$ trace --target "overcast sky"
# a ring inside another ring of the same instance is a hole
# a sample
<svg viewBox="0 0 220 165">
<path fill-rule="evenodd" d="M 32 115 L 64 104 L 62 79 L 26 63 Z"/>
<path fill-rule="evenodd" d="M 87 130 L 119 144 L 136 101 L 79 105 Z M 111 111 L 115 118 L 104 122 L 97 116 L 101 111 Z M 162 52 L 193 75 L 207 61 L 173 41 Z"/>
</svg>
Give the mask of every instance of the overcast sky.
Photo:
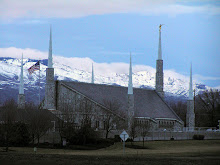
<svg viewBox="0 0 220 165">
<path fill-rule="evenodd" d="M 184 75 L 189 75 L 190 62 L 193 62 L 193 73 L 196 78 L 213 87 L 220 86 L 220 69 L 219 65 L 220 57 L 220 2 L 216 0 L 130 0 L 30 0 L 0 0 L 0 56 L 7 54 L 18 54 L 19 50 L 23 51 L 28 50 L 35 51 L 36 58 L 41 58 L 42 52 L 48 51 L 49 29 L 50 24 L 52 24 L 53 34 L 53 53 L 60 56 L 71 57 L 88 57 L 98 63 L 117 63 L 123 62 L 128 63 L 129 57 L 128 55 L 131 50 L 133 57 L 133 65 L 148 65 L 155 68 L 155 62 L 157 58 L 158 46 L 158 28 L 159 24 L 165 24 L 162 28 L 162 53 L 165 69 L 172 69 Z"/>
</svg>

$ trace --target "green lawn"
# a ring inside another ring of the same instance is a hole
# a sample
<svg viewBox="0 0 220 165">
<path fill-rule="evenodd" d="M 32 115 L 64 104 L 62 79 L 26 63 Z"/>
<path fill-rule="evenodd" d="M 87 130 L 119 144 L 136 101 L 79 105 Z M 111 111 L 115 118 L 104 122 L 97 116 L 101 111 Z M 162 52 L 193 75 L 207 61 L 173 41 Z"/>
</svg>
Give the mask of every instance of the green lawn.
<svg viewBox="0 0 220 165">
<path fill-rule="evenodd" d="M 55 165 L 68 164 L 107 164 L 121 165 L 142 164 L 167 164 L 165 165 L 172 164 L 179 165 L 186 164 L 220 164 L 220 140 L 204 140 L 200 141 L 190 140 L 185 141 L 149 141 L 145 142 L 146 149 L 141 149 L 125 148 L 125 156 L 123 156 L 123 150 L 122 143 L 117 143 L 107 148 L 96 150 L 74 150 L 56 149 L 52 149 L 38 148 L 36 155 L 34 153 L 33 148 L 29 148 L 11 147 L 8 153 L 4 152 L 0 152 L 0 164 L 10 163 L 15 164 L 32 165 L 37 164 L 51 164 Z M 134 145 L 142 145 L 142 142 L 135 142 Z M 130 145 L 130 141 L 126 144 Z"/>
</svg>

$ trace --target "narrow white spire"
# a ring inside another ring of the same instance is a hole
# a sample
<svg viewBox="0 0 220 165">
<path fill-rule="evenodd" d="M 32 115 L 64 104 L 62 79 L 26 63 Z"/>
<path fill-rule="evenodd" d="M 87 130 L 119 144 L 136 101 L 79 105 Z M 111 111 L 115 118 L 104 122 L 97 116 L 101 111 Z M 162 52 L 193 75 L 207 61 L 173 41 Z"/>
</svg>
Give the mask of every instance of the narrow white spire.
<svg viewBox="0 0 220 165">
<path fill-rule="evenodd" d="M 94 83 L 94 75 L 93 62 L 92 65 L 92 74 L 91 83 L 95 84 Z"/>
<path fill-rule="evenodd" d="M 24 86 L 23 73 L 23 54 L 22 52 L 21 66 L 20 79 L 19 93 L 20 94 L 24 94 Z"/>
<path fill-rule="evenodd" d="M 190 71 L 190 76 L 189 89 L 189 100 L 193 100 L 193 93 L 192 80 L 192 64 L 191 62 Z"/>
<path fill-rule="evenodd" d="M 53 63 L 52 60 L 53 62 L 52 53 L 52 28 L 50 24 L 50 34 L 49 47 L 48 60 L 48 68 L 53 68 Z"/>
<path fill-rule="evenodd" d="M 160 23 L 159 30 L 159 38 L 158 51 L 158 60 L 162 60 L 162 54 L 161 41 L 161 29 L 162 25 Z"/>
<path fill-rule="evenodd" d="M 130 53 L 130 62 L 129 73 L 129 77 L 128 90 L 128 94 L 133 94 L 133 90 L 132 77 L 132 65 L 131 52 Z"/>
</svg>

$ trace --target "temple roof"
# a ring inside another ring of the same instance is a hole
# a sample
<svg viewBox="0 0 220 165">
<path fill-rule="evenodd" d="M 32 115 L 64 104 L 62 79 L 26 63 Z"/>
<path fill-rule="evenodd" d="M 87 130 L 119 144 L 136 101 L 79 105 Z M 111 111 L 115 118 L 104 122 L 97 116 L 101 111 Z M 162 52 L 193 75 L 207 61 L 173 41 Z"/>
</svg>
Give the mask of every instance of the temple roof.
<svg viewBox="0 0 220 165">
<path fill-rule="evenodd" d="M 140 117 L 161 118 L 166 118 L 175 119 L 181 121 L 182 121 L 176 114 L 164 101 L 156 92 L 155 90 L 152 90 L 140 88 L 135 88 L 133 89 L 134 97 L 134 105 L 135 117 Z M 128 89 L 127 87 L 115 86 L 111 85 L 95 84 L 78 82 L 74 82 L 60 81 L 62 83 L 66 85 L 76 91 L 82 94 L 100 104 L 104 106 L 105 99 L 106 100 L 111 101 L 116 101 L 121 105 L 120 109 L 125 112 L 127 112 L 127 93 Z"/>
</svg>

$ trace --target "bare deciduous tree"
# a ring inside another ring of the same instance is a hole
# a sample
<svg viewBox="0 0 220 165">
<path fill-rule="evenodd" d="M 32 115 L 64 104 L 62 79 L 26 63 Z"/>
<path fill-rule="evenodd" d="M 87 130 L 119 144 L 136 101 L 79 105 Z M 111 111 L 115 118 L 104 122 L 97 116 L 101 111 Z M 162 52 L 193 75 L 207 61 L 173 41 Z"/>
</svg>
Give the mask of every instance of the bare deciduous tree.
<svg viewBox="0 0 220 165">
<path fill-rule="evenodd" d="M 121 105 L 120 104 L 117 100 L 110 100 L 104 99 L 103 102 L 105 107 L 109 109 L 107 110 L 110 110 L 110 112 L 108 111 L 106 111 L 105 116 L 105 128 L 104 128 L 106 133 L 105 134 L 106 139 L 107 139 L 109 134 L 111 130 L 116 129 L 116 126 L 120 124 L 119 123 L 121 119 L 120 117 L 119 119 L 119 116 L 123 116 L 123 115 L 120 109 Z"/>
<path fill-rule="evenodd" d="M 73 108 L 69 105 L 71 104 L 64 103 L 66 104 L 62 104 L 62 113 L 58 114 L 57 115 L 57 116 L 56 120 L 58 129 L 60 136 L 61 144 L 61 146 L 63 142 L 63 138 L 67 138 L 66 139 L 68 142 L 73 135 L 74 137 L 75 132 L 75 128 L 76 126 L 74 122 L 75 122 L 75 118 Z"/>
<path fill-rule="evenodd" d="M 7 153 L 9 146 L 9 141 L 10 137 L 12 134 L 13 128 L 13 124 L 17 121 L 19 120 L 17 114 L 17 105 L 13 99 L 11 100 L 9 100 L 5 102 L 1 110 L 2 116 L 3 129 L 5 139 L 6 151 Z"/>
<path fill-rule="evenodd" d="M 79 109 L 80 114 L 81 112 L 81 122 L 80 129 L 77 131 L 78 135 L 78 143 L 85 145 L 86 143 L 92 139 L 97 139 L 97 134 L 92 127 L 92 119 L 94 114 L 92 113 L 93 111 L 92 103 L 88 100 L 86 98 L 82 98 L 80 102 Z"/>
<path fill-rule="evenodd" d="M 132 121 L 133 121 L 131 125 L 131 129 L 129 133 L 130 136 L 132 140 L 131 141 L 132 146 L 133 144 L 134 138 L 137 137 L 138 132 L 137 127 L 137 121 L 135 121 L 135 117 Z"/>
<path fill-rule="evenodd" d="M 199 101 L 198 99 L 200 106 L 204 109 L 210 114 L 211 118 L 211 126 L 214 127 L 217 125 L 217 119 L 218 118 L 214 117 L 220 114 L 219 110 L 220 104 L 220 92 L 217 90 L 209 89 L 211 90 L 208 90 L 204 92 L 203 93 L 198 95 Z"/>
<path fill-rule="evenodd" d="M 186 125 L 186 117 L 187 107 L 187 103 L 183 101 L 179 101 L 177 102 L 173 101 L 169 103 L 171 107 L 175 112 L 184 122 Z"/>
<path fill-rule="evenodd" d="M 146 136 L 149 132 L 150 128 L 150 122 L 149 121 L 144 119 L 144 120 L 135 121 L 137 122 L 137 125 L 138 131 L 143 140 L 143 146 L 144 148 L 144 143 L 145 141 L 144 140 Z"/>
<path fill-rule="evenodd" d="M 32 136 L 32 139 L 33 145 L 36 138 L 37 139 L 37 143 L 39 146 L 39 141 L 42 136 L 50 129 L 48 128 L 52 128 L 53 126 L 51 122 L 52 120 L 52 113 L 47 110 L 41 109 L 39 109 L 33 105 L 30 104 L 26 106 L 26 110 L 28 118 L 28 121 L 27 121 L 29 125 L 29 131 Z"/>
</svg>

